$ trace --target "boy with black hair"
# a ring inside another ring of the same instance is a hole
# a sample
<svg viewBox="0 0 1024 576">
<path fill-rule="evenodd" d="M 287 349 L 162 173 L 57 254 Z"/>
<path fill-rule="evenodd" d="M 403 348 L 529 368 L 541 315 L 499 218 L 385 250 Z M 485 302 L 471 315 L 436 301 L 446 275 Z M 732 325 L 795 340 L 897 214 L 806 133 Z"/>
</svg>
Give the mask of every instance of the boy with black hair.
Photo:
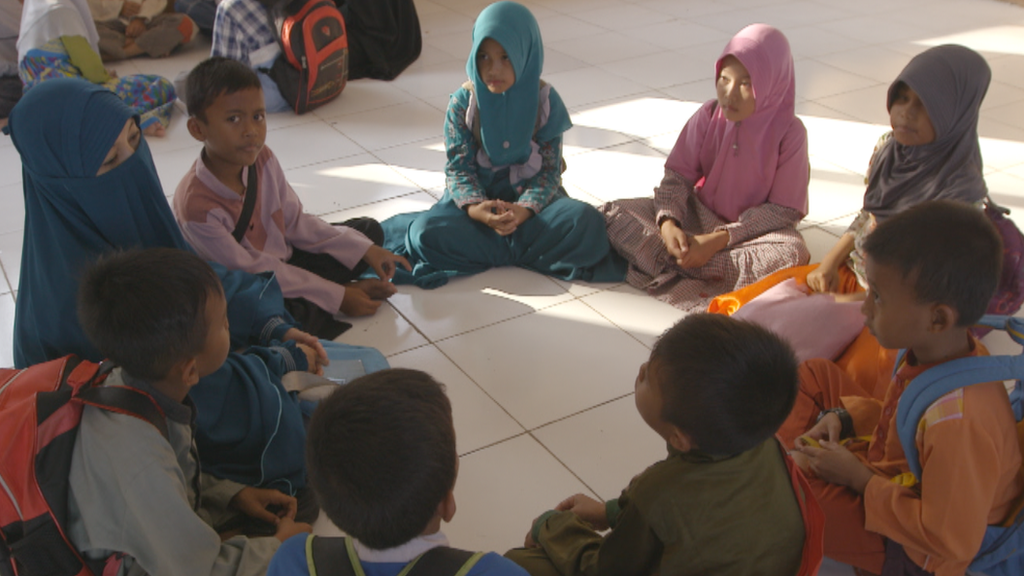
<svg viewBox="0 0 1024 576">
<path fill-rule="evenodd" d="M 825 555 L 873 574 L 894 570 L 893 574 L 962 575 L 978 551 L 987 525 L 1002 523 L 1024 488 L 1015 419 L 1002 381 L 958 389 L 929 406 L 918 426 L 916 441 L 923 470 L 921 478 L 913 478 L 898 436 L 896 413 L 901 395 L 911 381 L 927 369 L 958 358 L 988 354 L 968 330 L 983 314 L 1000 278 L 1002 247 L 997 231 L 979 209 L 955 202 L 932 200 L 883 221 L 864 244 L 868 294 L 862 308 L 867 326 L 884 348 L 907 350 L 903 362 L 897 366 L 882 402 L 860 388 L 833 363 L 815 359 L 801 366 L 798 403 L 778 434 L 788 443 L 796 443 L 798 461 L 811 475 L 810 482 L 825 512 Z"/>
<path fill-rule="evenodd" d="M 262 574 L 280 542 L 311 527 L 294 521 L 296 499 L 275 490 L 248 487 L 200 473 L 194 438 L 195 409 L 187 394 L 199 379 L 219 369 L 229 354 L 230 339 L 225 301 L 220 281 L 208 264 L 189 252 L 161 248 L 115 254 L 102 259 L 86 272 L 80 284 L 79 311 L 81 326 L 99 350 L 118 365 L 105 380 L 103 386 L 128 386 L 148 394 L 166 417 L 167 438 L 150 423 L 128 415 L 85 406 L 70 468 L 67 531 L 71 542 L 89 559 L 105 559 L 115 552 L 124 553 L 117 575 L 165 574 L 182 576 Z M 275 537 L 249 539 L 240 535 L 223 540 L 214 529 L 215 522 L 241 513 L 276 524 Z M 272 505 L 278 508 L 277 514 L 267 510 Z"/>
<path fill-rule="evenodd" d="M 806 530 L 784 453 L 772 434 L 790 411 L 796 395 L 796 358 L 787 344 L 763 327 L 719 315 L 697 313 L 678 322 L 659 339 L 636 379 L 635 403 L 643 420 L 667 442 L 669 455 L 634 478 L 619 498 L 602 503 L 582 494 L 571 496 L 535 520 L 523 547 L 505 554 L 536 576 L 608 575 L 795 575 L 800 568 Z M 605 537 L 597 532 L 611 528 Z"/>
<path fill-rule="evenodd" d="M 390 281 L 398 264 L 409 267 L 408 261 L 381 247 L 384 233 L 379 223 L 369 218 L 357 218 L 335 227 L 304 211 L 301 201 L 288 183 L 274 153 L 266 146 L 266 113 L 260 81 L 254 72 L 239 62 L 215 56 L 200 63 L 188 75 L 186 92 L 189 134 L 205 144 L 199 158 L 179 184 L 173 202 L 175 216 L 187 241 L 203 256 L 231 268 L 255 273 L 273 270 L 286 298 L 286 307 L 308 331 L 324 339 L 334 340 L 349 325 L 335 320 L 333 315 L 370 316 L 396 290 Z M 380 279 L 356 279 L 371 267 Z"/>
<path fill-rule="evenodd" d="M 270 565 L 268 576 L 348 573 L 352 568 L 351 554 L 356 556 L 363 570 L 377 576 L 395 576 L 413 563 L 411 574 L 447 575 L 440 565 L 455 557 L 451 576 L 461 568 L 468 568 L 464 575 L 526 576 L 522 569 L 497 554 L 472 554 L 450 549 L 439 527 L 453 518 L 456 508 L 453 491 L 459 466 L 450 404 L 443 386 L 421 370 L 389 369 L 363 376 L 340 388 L 320 403 L 311 420 L 308 431 L 307 460 L 310 482 L 324 513 L 348 538 L 322 538 L 299 535 L 285 542 Z"/>
</svg>

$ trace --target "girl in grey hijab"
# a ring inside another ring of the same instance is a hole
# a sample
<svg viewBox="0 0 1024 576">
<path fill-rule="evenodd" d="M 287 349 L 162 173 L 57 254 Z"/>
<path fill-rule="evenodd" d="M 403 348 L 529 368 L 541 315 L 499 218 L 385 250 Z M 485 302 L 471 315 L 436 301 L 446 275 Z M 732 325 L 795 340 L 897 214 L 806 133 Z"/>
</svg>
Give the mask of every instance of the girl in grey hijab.
<svg viewBox="0 0 1024 576">
<path fill-rule="evenodd" d="M 943 199 L 979 204 L 987 197 L 977 130 L 981 104 L 991 80 L 990 68 L 982 56 L 969 48 L 957 45 L 943 45 L 929 49 L 913 58 L 889 87 L 887 105 L 893 130 L 883 138 L 872 157 L 862 211 L 816 269 L 807 275 L 807 286 L 818 292 L 848 292 L 838 271 L 846 263 L 856 275 L 861 287 L 865 284 L 860 246 L 879 221 L 923 201 Z"/>
</svg>

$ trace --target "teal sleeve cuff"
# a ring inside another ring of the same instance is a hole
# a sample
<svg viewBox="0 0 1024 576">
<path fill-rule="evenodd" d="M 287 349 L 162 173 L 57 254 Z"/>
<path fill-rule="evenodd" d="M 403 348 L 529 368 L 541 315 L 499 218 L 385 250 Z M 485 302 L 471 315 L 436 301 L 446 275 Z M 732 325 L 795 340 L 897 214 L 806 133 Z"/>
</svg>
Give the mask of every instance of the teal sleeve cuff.
<svg viewBox="0 0 1024 576">
<path fill-rule="evenodd" d="M 535 542 L 539 543 L 540 533 L 540 529 L 549 518 L 554 515 L 560 512 L 553 510 L 549 510 L 537 518 L 535 521 L 531 531 L 531 536 Z"/>
<path fill-rule="evenodd" d="M 621 513 L 621 507 L 619 503 L 619 499 L 616 498 L 608 501 L 605 503 L 606 517 L 608 523 L 611 528 L 615 527 Z"/>
</svg>

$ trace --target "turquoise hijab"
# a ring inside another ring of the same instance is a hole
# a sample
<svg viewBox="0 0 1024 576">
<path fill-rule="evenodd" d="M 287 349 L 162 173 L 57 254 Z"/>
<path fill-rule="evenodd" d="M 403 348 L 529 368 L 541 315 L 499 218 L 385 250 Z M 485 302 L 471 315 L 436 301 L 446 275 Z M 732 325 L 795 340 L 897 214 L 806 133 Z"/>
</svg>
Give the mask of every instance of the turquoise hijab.
<svg viewBox="0 0 1024 576">
<path fill-rule="evenodd" d="M 501 1 L 490 5 L 481 12 L 475 23 L 472 35 L 473 43 L 466 67 L 468 77 L 473 83 L 480 116 L 482 146 L 494 166 L 502 166 L 525 163 L 530 158 L 538 114 L 540 83 L 544 57 L 540 29 L 532 13 L 523 5 L 510 1 Z M 489 37 L 500 44 L 507 54 L 515 72 L 515 83 L 502 94 L 491 94 L 478 71 L 476 57 L 483 41 Z M 571 127 L 568 112 L 559 98 L 552 98 L 548 121 L 535 136 L 539 142 L 549 141 Z"/>
</svg>

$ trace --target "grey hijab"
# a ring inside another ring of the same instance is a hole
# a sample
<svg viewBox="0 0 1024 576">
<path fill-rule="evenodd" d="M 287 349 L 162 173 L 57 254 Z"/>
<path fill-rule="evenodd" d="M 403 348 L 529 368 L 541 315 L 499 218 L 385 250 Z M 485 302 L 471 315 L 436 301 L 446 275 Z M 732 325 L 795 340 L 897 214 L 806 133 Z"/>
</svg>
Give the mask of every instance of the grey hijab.
<svg viewBox="0 0 1024 576">
<path fill-rule="evenodd" d="M 988 193 L 983 177 L 977 129 L 980 106 L 989 86 L 991 71 L 983 57 L 969 48 L 958 45 L 942 45 L 925 51 L 912 59 L 889 88 L 887 108 L 891 108 L 901 81 L 918 94 L 927 111 L 936 133 L 935 141 L 919 146 L 903 146 L 890 137 L 875 156 L 869 175 L 863 208 L 879 218 L 885 218 L 923 201 L 939 199 L 955 200 L 972 203 L 982 200 Z"/>
</svg>

